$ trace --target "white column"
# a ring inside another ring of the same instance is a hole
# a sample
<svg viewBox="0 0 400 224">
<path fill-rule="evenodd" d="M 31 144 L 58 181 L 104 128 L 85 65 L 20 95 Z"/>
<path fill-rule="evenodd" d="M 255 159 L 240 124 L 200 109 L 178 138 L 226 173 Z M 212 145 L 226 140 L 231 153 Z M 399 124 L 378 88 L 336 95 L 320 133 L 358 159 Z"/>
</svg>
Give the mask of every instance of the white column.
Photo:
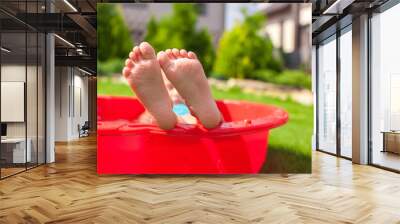
<svg viewBox="0 0 400 224">
<path fill-rule="evenodd" d="M 55 127 L 55 69 L 54 71 L 55 65 L 55 55 L 54 50 L 55 46 L 54 39 L 54 34 L 47 34 L 46 39 L 47 50 L 46 55 L 47 66 L 46 69 L 46 80 L 47 90 L 46 94 L 47 94 L 46 98 L 47 102 L 46 115 L 47 115 L 46 120 L 47 124 L 46 129 L 46 141 L 47 145 L 46 152 L 46 163 L 51 163 L 55 161 L 55 147 L 54 143 Z"/>
<path fill-rule="evenodd" d="M 354 19 L 353 18 L 352 31 L 353 31 L 352 38 L 352 71 L 353 75 L 352 84 L 352 93 L 353 97 L 352 102 L 352 159 L 354 163 L 363 164 L 368 164 L 368 15 L 362 15 Z"/>
<path fill-rule="evenodd" d="M 316 93 L 317 95 L 316 88 L 316 84 L 317 86 L 316 79 L 316 54 L 317 54 L 315 45 L 312 45 L 312 63 L 311 67 L 312 73 L 312 91 L 313 95 L 314 113 L 314 121 L 313 134 L 311 138 L 312 144 L 312 150 L 316 150 L 316 128 L 317 122 L 316 118 L 318 111 L 316 110 L 316 106 L 318 102 L 316 100 L 317 98 Z"/>
<path fill-rule="evenodd" d="M 55 130 L 55 45 L 54 34 L 50 33 L 46 35 L 46 97 L 46 163 L 50 163 L 55 162 L 55 146 L 54 142 Z M 46 1 L 46 12 L 54 12 L 54 5 L 50 1 Z"/>
</svg>

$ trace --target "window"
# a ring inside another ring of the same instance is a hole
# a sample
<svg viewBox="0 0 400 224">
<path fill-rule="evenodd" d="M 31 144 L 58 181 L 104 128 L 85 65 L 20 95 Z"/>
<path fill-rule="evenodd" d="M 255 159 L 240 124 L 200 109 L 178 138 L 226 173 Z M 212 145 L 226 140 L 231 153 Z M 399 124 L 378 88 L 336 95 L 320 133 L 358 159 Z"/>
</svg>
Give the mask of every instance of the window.
<svg viewBox="0 0 400 224">
<path fill-rule="evenodd" d="M 124 4 L 124 7 L 129 7 L 141 9 L 144 9 L 148 7 L 148 3 L 139 3 L 131 4 L 127 3 L 129 4 Z"/>
<path fill-rule="evenodd" d="M 319 120 L 318 125 L 318 149 L 332 153 L 336 153 L 336 40 L 336 36 L 333 36 L 319 46 L 318 51 L 318 106 L 318 116 Z"/>
<path fill-rule="evenodd" d="M 352 158 L 352 37 L 351 26 L 349 26 L 343 30 L 340 39 L 340 123 L 341 121 L 340 128 L 340 154 L 345 157 Z"/>
<path fill-rule="evenodd" d="M 198 15 L 205 16 L 207 13 L 207 5 L 204 3 L 197 3 L 196 6 L 197 12 L 200 14 Z"/>
<path fill-rule="evenodd" d="M 370 116 L 371 124 L 371 134 L 372 146 L 371 161 L 373 164 L 397 170 L 400 170 L 400 106 L 399 102 L 400 90 L 400 66 L 399 59 L 400 46 L 398 41 L 400 38 L 400 32 L 394 27 L 398 27 L 398 21 L 400 21 L 400 3 L 379 14 L 375 14 L 371 19 L 371 100 L 371 112 Z"/>
</svg>

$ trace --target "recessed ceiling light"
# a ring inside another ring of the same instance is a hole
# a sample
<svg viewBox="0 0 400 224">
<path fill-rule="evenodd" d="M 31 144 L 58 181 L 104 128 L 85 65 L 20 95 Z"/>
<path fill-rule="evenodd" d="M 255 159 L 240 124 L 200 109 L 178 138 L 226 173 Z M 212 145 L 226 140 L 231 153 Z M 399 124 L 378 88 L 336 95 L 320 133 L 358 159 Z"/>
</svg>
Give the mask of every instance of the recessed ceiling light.
<svg viewBox="0 0 400 224">
<path fill-rule="evenodd" d="M 56 34 L 53 35 L 68 45 L 73 48 L 75 48 L 75 45 L 74 45 L 70 42 L 60 36 Z"/>
<path fill-rule="evenodd" d="M 322 14 L 326 15 L 329 14 L 342 14 L 344 9 L 354 2 L 356 0 L 337 0 L 327 8 Z"/>
<path fill-rule="evenodd" d="M 78 67 L 79 70 L 84 73 L 90 76 L 93 75 L 87 71 L 82 69 Z"/>
<path fill-rule="evenodd" d="M 1 51 L 3 51 L 7 53 L 10 53 L 12 51 L 4 47 L 1 47 Z"/>
<path fill-rule="evenodd" d="M 73 11 L 78 12 L 78 10 L 67 0 L 63 0 L 65 4 L 67 4 Z"/>
</svg>

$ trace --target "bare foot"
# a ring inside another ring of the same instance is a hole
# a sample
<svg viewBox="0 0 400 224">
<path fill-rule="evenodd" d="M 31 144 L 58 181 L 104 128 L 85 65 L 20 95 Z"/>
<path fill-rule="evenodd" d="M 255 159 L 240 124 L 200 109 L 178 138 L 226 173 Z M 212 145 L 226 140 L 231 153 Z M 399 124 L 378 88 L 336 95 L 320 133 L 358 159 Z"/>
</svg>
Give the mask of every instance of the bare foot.
<svg viewBox="0 0 400 224">
<path fill-rule="evenodd" d="M 131 87 L 145 107 L 155 119 L 160 128 L 168 130 L 174 128 L 177 121 L 176 117 L 172 110 L 172 103 L 170 99 L 161 74 L 161 69 L 159 63 L 156 58 L 155 52 L 151 45 L 143 41 L 139 46 L 135 46 L 129 55 L 129 59 L 127 59 L 123 70 L 123 74 Z"/>
<path fill-rule="evenodd" d="M 171 49 L 173 50 L 167 49 L 169 50 L 159 52 L 157 56 L 159 62 L 166 76 L 191 108 L 203 125 L 205 127 L 209 129 L 214 128 L 220 124 L 221 120 L 221 115 L 212 96 L 202 65 L 193 52 L 188 52 L 185 50 Z"/>
</svg>

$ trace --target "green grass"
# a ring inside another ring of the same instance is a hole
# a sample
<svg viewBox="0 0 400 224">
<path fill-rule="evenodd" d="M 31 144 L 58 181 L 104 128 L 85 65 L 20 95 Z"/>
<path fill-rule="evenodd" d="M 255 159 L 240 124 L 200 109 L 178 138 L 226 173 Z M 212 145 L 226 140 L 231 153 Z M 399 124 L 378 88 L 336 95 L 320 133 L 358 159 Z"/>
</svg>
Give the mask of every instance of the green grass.
<svg viewBox="0 0 400 224">
<path fill-rule="evenodd" d="M 229 90 L 220 90 L 212 87 L 213 96 L 217 99 L 222 99 L 243 100 L 274 105 L 285 109 L 289 114 L 289 120 L 287 124 L 281 127 L 272 130 L 270 134 L 268 152 L 268 158 L 266 163 L 262 170 L 263 173 L 311 173 L 311 138 L 313 126 L 313 110 L 312 106 L 306 106 L 295 102 L 290 99 L 285 100 L 264 96 L 260 96 L 244 93 L 238 88 L 233 88 Z M 133 94 L 126 84 L 118 82 L 113 82 L 109 79 L 105 78 L 98 78 L 98 95 L 124 95 L 133 96 Z"/>
<path fill-rule="evenodd" d="M 112 78 L 106 77 L 98 77 L 97 86 L 97 94 L 100 95 L 105 95 L 124 96 L 134 96 L 134 94 L 129 87 L 125 83 L 118 81 L 113 81 Z"/>
</svg>

